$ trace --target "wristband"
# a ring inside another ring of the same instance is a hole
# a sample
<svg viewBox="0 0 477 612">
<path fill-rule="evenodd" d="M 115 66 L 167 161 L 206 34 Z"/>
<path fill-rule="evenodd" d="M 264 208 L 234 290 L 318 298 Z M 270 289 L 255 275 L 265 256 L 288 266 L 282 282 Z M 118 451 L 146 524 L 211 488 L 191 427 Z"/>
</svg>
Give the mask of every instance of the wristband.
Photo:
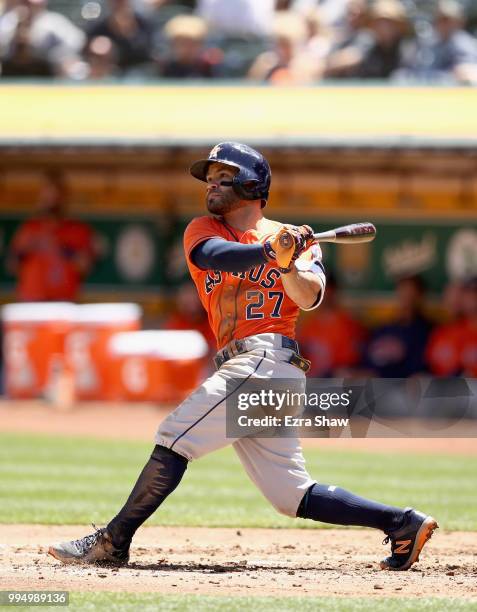
<svg viewBox="0 0 477 612">
<path fill-rule="evenodd" d="M 276 260 L 276 255 L 274 250 L 270 243 L 271 242 L 267 240 L 263 245 L 263 248 L 265 256 L 268 260 Z"/>
</svg>

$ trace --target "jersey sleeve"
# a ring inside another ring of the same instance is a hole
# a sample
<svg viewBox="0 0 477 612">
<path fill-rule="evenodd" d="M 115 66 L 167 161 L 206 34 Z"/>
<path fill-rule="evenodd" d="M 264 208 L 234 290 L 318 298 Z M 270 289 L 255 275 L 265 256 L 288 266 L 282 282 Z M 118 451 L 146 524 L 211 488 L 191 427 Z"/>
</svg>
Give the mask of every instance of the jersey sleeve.
<svg viewBox="0 0 477 612">
<path fill-rule="evenodd" d="M 199 217 L 192 220 L 187 227 L 184 234 L 184 249 L 186 258 L 188 263 L 194 265 L 190 258 L 190 256 L 195 247 L 206 240 L 213 238 L 225 239 L 225 237 L 220 230 L 220 228 L 211 217 Z"/>
<path fill-rule="evenodd" d="M 296 268 L 300 271 L 309 271 L 316 275 L 321 285 L 321 291 L 315 303 L 309 308 L 301 308 L 307 311 L 317 308 L 321 303 L 324 297 L 326 286 L 326 280 L 325 269 L 322 260 L 322 252 L 318 243 L 314 243 L 305 250 L 296 261 L 295 264 Z"/>
</svg>

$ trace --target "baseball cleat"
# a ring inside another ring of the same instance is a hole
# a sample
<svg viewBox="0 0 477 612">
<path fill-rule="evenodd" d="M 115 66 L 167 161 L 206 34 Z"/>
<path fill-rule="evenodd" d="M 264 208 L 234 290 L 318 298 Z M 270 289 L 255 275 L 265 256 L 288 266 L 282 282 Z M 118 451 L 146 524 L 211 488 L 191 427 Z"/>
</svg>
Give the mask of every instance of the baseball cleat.
<svg viewBox="0 0 477 612">
<path fill-rule="evenodd" d="M 399 571 L 408 570 L 413 564 L 419 560 L 419 555 L 426 542 L 430 539 L 434 531 L 438 526 L 437 521 L 433 518 L 411 508 L 406 508 L 404 523 L 400 528 L 387 534 L 382 544 L 391 543 L 391 555 L 380 562 L 381 569 L 386 570 L 394 570 Z"/>
<path fill-rule="evenodd" d="M 66 564 L 93 564 L 107 566 L 122 566 L 127 564 L 129 560 L 129 547 L 126 549 L 119 549 L 115 548 L 112 542 L 111 537 L 105 528 L 98 529 L 94 524 L 95 532 L 80 539 L 67 542 L 63 542 L 49 547 L 48 552 L 52 556 Z"/>
</svg>

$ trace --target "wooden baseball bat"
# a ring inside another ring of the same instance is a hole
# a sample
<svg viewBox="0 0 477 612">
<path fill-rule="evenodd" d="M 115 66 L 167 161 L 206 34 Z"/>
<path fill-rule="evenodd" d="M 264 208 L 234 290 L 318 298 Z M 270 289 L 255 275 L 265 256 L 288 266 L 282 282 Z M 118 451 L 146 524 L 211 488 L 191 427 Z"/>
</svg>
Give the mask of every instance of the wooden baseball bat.
<svg viewBox="0 0 477 612">
<path fill-rule="evenodd" d="M 371 222 L 364 222 L 360 223 L 356 223 L 332 229 L 327 231 L 312 234 L 316 240 L 320 242 L 332 242 L 346 244 L 369 242 L 375 239 L 376 233 L 376 228 Z M 283 234 L 280 239 L 280 244 L 284 247 L 289 247 L 292 243 L 292 238 L 290 234 Z"/>
</svg>

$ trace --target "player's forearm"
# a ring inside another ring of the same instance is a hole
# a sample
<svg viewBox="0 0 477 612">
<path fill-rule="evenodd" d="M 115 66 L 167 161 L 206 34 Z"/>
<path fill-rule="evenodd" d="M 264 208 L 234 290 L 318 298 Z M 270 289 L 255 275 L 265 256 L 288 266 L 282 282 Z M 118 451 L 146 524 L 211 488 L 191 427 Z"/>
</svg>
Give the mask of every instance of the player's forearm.
<svg viewBox="0 0 477 612">
<path fill-rule="evenodd" d="M 322 286 L 317 275 L 311 272 L 305 271 L 298 271 L 294 266 L 292 270 L 289 274 L 282 274 L 281 279 L 286 293 L 301 309 L 310 309 L 318 302 L 322 290 Z"/>
<path fill-rule="evenodd" d="M 232 242 L 224 240 L 211 238 L 200 244 L 193 250 L 191 257 L 194 264 L 204 270 L 218 270 L 226 272 L 241 272 L 249 270 L 253 267 L 268 262 L 262 244 L 244 244 Z"/>
</svg>

